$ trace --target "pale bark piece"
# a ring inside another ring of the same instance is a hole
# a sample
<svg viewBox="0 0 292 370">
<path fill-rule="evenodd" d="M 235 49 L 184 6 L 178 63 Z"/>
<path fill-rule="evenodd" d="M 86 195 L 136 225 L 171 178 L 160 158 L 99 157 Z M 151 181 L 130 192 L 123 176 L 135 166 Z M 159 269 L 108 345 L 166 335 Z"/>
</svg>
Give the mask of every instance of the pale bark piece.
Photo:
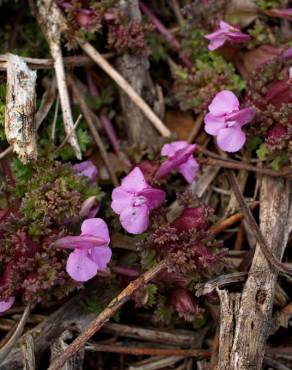
<svg viewBox="0 0 292 370">
<path fill-rule="evenodd" d="M 217 289 L 220 299 L 220 318 L 221 316 L 220 329 L 219 340 L 220 342 L 218 358 L 218 369 L 223 370 L 230 369 L 230 356 L 234 338 L 234 332 L 240 306 L 240 293 L 234 293 L 228 294 L 227 290 L 221 290 Z"/>
<path fill-rule="evenodd" d="M 257 244 L 253 262 L 248 275 L 241 297 L 240 307 L 238 313 L 235 327 L 233 330 L 232 347 L 230 347 L 230 338 L 221 337 L 220 350 L 228 351 L 229 364 L 219 363 L 219 369 L 246 370 L 250 369 L 259 370 L 262 368 L 262 364 L 265 352 L 266 341 L 269 335 L 271 324 L 271 318 L 278 272 L 269 263 L 263 254 L 259 245 Z M 260 202 L 260 228 L 263 235 L 270 250 L 276 258 L 281 259 L 283 256 L 289 235 L 292 229 L 292 183 L 288 180 L 264 177 L 261 185 Z M 224 314 L 221 318 L 221 330 L 226 330 L 222 327 L 225 319 Z"/>
<path fill-rule="evenodd" d="M 69 141 L 74 151 L 77 158 L 81 159 L 82 156 L 76 133 L 72 131 L 74 127 L 74 121 L 73 121 L 69 95 L 66 82 L 66 78 L 61 47 L 61 33 L 66 30 L 66 21 L 56 3 L 51 0 L 37 0 L 38 16 L 38 21 L 45 35 L 50 48 L 53 60 L 60 100 L 62 111 L 64 127 L 67 135 L 70 135 Z"/>
<path fill-rule="evenodd" d="M 36 108 L 36 95 L 35 91 L 37 74 L 29 68 L 22 58 L 16 55 L 8 55 L 7 68 L 7 85 L 6 100 L 5 123 L 5 129 L 6 139 L 12 147 L 14 152 L 16 152 L 21 160 L 25 163 L 37 157 L 36 136 L 35 110 Z"/>
<path fill-rule="evenodd" d="M 51 347 L 51 362 L 61 354 L 68 346 L 68 342 L 69 342 L 75 337 L 73 336 L 77 333 L 73 333 L 69 330 L 65 330 L 53 344 Z M 60 370 L 82 370 L 83 368 L 84 356 L 85 353 L 84 348 L 81 348 L 80 351 L 70 358 Z"/>
<path fill-rule="evenodd" d="M 26 370 L 34 370 L 36 369 L 35 362 L 35 357 L 34 342 L 33 338 L 31 334 L 27 333 L 24 337 L 24 342 L 22 346 L 21 347 L 23 355 L 23 369 Z"/>
<path fill-rule="evenodd" d="M 124 121 L 129 142 L 134 143 L 146 142 L 147 143 L 153 143 L 153 141 L 157 136 L 156 131 L 151 124 L 145 117 L 139 108 L 126 93 L 120 90 L 121 103 L 124 119 Z M 141 97 L 143 94 L 143 89 L 147 88 L 150 95 L 154 96 L 153 92 L 154 88 L 149 73 L 149 62 L 147 56 L 139 55 L 131 55 L 127 53 L 117 58 L 117 68 L 120 73 Z M 119 0 L 119 6 L 124 15 L 131 21 L 140 22 L 142 17 L 139 8 L 139 4 L 138 0 Z"/>
</svg>

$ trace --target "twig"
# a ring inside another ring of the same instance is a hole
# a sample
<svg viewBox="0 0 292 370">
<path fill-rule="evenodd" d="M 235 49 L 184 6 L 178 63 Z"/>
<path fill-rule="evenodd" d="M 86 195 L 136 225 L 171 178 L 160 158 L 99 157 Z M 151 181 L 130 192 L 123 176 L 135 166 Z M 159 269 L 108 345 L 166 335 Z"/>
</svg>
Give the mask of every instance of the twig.
<svg viewBox="0 0 292 370">
<path fill-rule="evenodd" d="M 22 334 L 24 328 L 30 313 L 31 308 L 31 304 L 28 304 L 25 309 L 23 313 L 22 317 L 14 333 L 7 343 L 5 345 L 0 351 L 0 364 L 3 362 L 8 355 L 10 351 L 11 351 L 15 344 Z"/>
<path fill-rule="evenodd" d="M 113 345 L 106 345 L 90 343 L 84 349 L 91 351 L 96 351 L 116 353 L 135 355 L 166 356 L 175 356 L 190 357 L 203 358 L 210 357 L 210 351 L 201 349 L 186 349 L 170 348 L 166 349 L 162 348 L 142 348 L 125 346 Z"/>
<path fill-rule="evenodd" d="M 0 159 L 2 159 L 7 155 L 13 152 L 13 150 L 12 146 L 7 147 L 4 151 L 3 150 L 0 154 Z"/>
<path fill-rule="evenodd" d="M 81 55 L 77 55 L 75 56 L 69 56 L 63 58 L 64 65 L 67 67 L 76 67 L 91 66 L 95 64 L 92 59 L 87 56 Z M 54 60 L 49 58 L 47 59 L 33 58 L 27 57 L 23 57 L 23 60 L 28 64 L 31 69 L 49 69 L 54 67 Z M 5 53 L 4 55 L 0 55 L 0 71 L 5 71 L 7 67 L 7 61 L 8 57 Z M 111 52 L 106 54 L 102 54 L 104 58 L 108 59 L 112 56 Z"/>
<path fill-rule="evenodd" d="M 119 324 L 115 323 L 107 323 L 102 327 L 102 332 L 109 333 L 116 335 L 120 337 L 127 337 L 141 340 L 145 341 L 149 341 L 157 343 L 169 344 L 174 345 L 188 347 L 194 344 L 196 340 L 196 335 L 192 333 L 183 333 L 183 334 L 175 332 L 164 331 L 152 329 L 147 329 L 139 327 Z"/>
<path fill-rule="evenodd" d="M 184 25 L 184 21 L 183 17 L 181 13 L 180 6 L 178 2 L 178 0 L 171 0 L 172 7 L 175 13 L 175 14 L 180 26 L 183 26 Z"/>
<path fill-rule="evenodd" d="M 56 126 L 58 114 L 59 106 L 59 101 L 60 103 L 59 96 L 56 101 L 55 109 L 54 114 L 54 116 L 52 126 L 52 133 L 51 135 L 53 143 L 54 143 L 55 139 Z"/>
<path fill-rule="evenodd" d="M 215 289 L 227 286 L 231 284 L 240 283 L 244 282 L 246 280 L 247 272 L 234 272 L 236 273 L 231 273 L 226 275 L 222 275 L 218 277 L 208 281 L 205 283 L 200 283 L 196 284 L 195 289 L 196 287 L 196 296 L 199 297 L 210 293 L 214 291 Z"/>
<path fill-rule="evenodd" d="M 248 206 L 245 201 L 241 191 L 240 190 L 236 177 L 232 171 L 226 171 L 229 182 L 232 189 L 233 190 L 237 200 L 240 205 L 245 218 L 252 230 L 255 236 L 263 254 L 272 267 L 273 267 L 277 270 L 287 274 L 292 275 L 292 269 L 288 268 L 276 258 L 268 247 L 266 241 L 263 236 Z"/>
<path fill-rule="evenodd" d="M 288 168 L 277 171 L 272 170 L 270 169 L 257 167 L 249 164 L 233 160 L 227 159 L 225 159 L 221 157 L 218 157 L 221 159 L 215 158 L 197 158 L 198 162 L 202 164 L 212 166 L 216 166 L 228 169 L 243 170 L 255 172 L 264 175 L 266 175 L 274 177 L 279 177 L 292 178 L 292 170 Z M 201 151 L 200 147 L 199 150 Z"/>
<path fill-rule="evenodd" d="M 160 120 L 149 106 L 137 93 L 127 81 L 117 72 L 97 50 L 89 43 L 79 39 L 76 39 L 79 45 L 87 55 L 89 55 L 99 67 L 103 69 L 117 84 L 132 100 L 141 110 L 153 125 L 161 134 L 163 136 L 168 137 L 171 133 L 161 120 Z"/>
<path fill-rule="evenodd" d="M 108 155 L 97 129 L 96 128 L 92 118 L 92 112 L 88 107 L 77 86 L 74 80 L 71 76 L 68 76 L 68 80 L 72 89 L 73 96 L 78 104 L 83 115 L 87 123 L 93 137 L 100 151 L 103 160 L 111 176 L 114 185 L 118 187 L 118 180 L 109 160 Z"/>
<path fill-rule="evenodd" d="M 146 5 L 141 1 L 140 2 L 140 7 L 142 11 L 150 20 L 159 32 L 164 36 L 166 40 L 169 44 L 171 46 L 178 52 L 179 57 L 185 66 L 190 69 L 192 68 L 192 62 L 189 58 L 185 53 L 181 51 L 181 47 L 179 42 L 176 38 L 162 23 Z"/>
<path fill-rule="evenodd" d="M 57 152 L 65 146 L 67 142 L 70 138 L 71 136 L 75 131 L 82 118 L 82 115 L 80 114 L 77 119 L 71 131 L 67 134 L 65 138 L 62 142 L 56 149 L 54 153 L 56 154 Z"/>
<path fill-rule="evenodd" d="M 203 122 L 204 115 L 202 114 L 200 114 L 196 119 L 194 125 L 194 126 L 189 135 L 187 141 L 189 142 L 187 143 L 191 143 L 195 140 L 199 133 L 201 129 Z"/>
<path fill-rule="evenodd" d="M 269 357 L 265 356 L 264 360 L 264 364 L 268 365 L 269 368 L 273 367 L 271 368 L 278 370 L 291 370 L 291 369 L 290 365 L 289 367 Z"/>
<path fill-rule="evenodd" d="M 62 111 L 64 127 L 67 135 L 72 131 L 74 124 L 72 116 L 70 101 L 66 82 L 66 78 L 61 47 L 61 32 L 66 22 L 62 15 L 60 10 L 55 2 L 50 0 L 37 0 L 38 16 L 38 21 L 47 39 L 54 62 L 54 66 L 56 77 L 60 100 Z M 81 151 L 75 131 L 70 135 L 69 141 L 78 159 L 82 158 Z"/>
<path fill-rule="evenodd" d="M 62 368 L 66 361 L 70 358 L 97 332 L 124 303 L 126 303 L 137 290 L 150 281 L 159 273 L 166 268 L 166 261 L 162 261 L 151 269 L 146 272 L 138 278 L 130 283 L 119 295 L 112 300 L 109 304 L 88 326 L 83 333 L 76 338 L 68 347 L 61 356 L 57 358 L 48 370 L 56 370 Z"/>
<path fill-rule="evenodd" d="M 244 216 L 243 213 L 237 213 L 227 218 L 212 226 L 209 230 L 209 232 L 215 235 L 223 231 L 231 226 L 236 223 L 243 219 Z"/>
<path fill-rule="evenodd" d="M 156 370 L 168 368 L 174 365 L 178 362 L 184 359 L 182 358 L 184 357 L 172 356 L 167 356 L 165 357 L 159 357 L 155 359 L 149 358 L 148 358 L 146 363 L 145 359 L 141 364 L 141 362 L 137 364 L 132 365 L 127 369 L 130 370 Z"/>
</svg>

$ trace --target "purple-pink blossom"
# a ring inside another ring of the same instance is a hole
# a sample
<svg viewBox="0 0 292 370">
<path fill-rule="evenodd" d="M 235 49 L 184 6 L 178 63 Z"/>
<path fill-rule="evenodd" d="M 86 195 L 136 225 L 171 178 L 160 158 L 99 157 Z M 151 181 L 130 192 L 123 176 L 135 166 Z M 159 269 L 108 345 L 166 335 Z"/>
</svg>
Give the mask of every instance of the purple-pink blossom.
<svg viewBox="0 0 292 370">
<path fill-rule="evenodd" d="M 187 182 L 191 183 L 195 178 L 199 169 L 199 165 L 195 159 L 193 158 L 193 154 L 195 150 L 196 146 L 195 144 L 189 144 L 185 141 L 177 141 L 169 144 L 165 144 L 162 148 L 161 153 L 162 156 L 167 156 L 167 160 L 162 163 L 156 174 L 156 178 L 160 179 L 166 176 L 175 169 L 184 177 Z"/>
<path fill-rule="evenodd" d="M 98 170 L 97 168 L 92 161 L 88 160 L 89 161 L 84 161 L 73 165 L 73 168 L 76 173 L 80 175 L 88 177 L 90 183 L 92 184 L 96 182 L 98 175 Z"/>
<path fill-rule="evenodd" d="M 10 309 L 14 303 L 15 301 L 15 297 L 9 297 L 6 301 L 2 300 L 1 302 L 0 300 L 0 313 L 4 312 Z"/>
<path fill-rule="evenodd" d="M 216 140 L 219 148 L 227 152 L 236 152 L 242 148 L 246 140 L 246 134 L 242 131 L 242 127 L 253 119 L 256 111 L 252 108 L 239 109 L 239 101 L 233 92 L 227 90 L 223 90 L 217 94 L 209 106 L 209 112 L 204 119 L 206 132 L 211 135 L 216 136 Z"/>
<path fill-rule="evenodd" d="M 164 191 L 152 187 L 147 183 L 141 170 L 136 166 L 122 181 L 120 186 L 113 190 L 111 207 L 120 217 L 120 222 L 125 230 L 132 234 L 139 234 L 144 232 L 148 228 L 149 222 L 149 215 L 151 210 L 158 207 L 164 200 L 166 195 Z"/>
<path fill-rule="evenodd" d="M 74 249 L 70 254 L 67 261 L 67 265 L 66 269 L 68 273 L 74 280 L 82 282 L 88 281 L 96 275 L 97 271 L 105 269 L 111 258 L 112 253 L 109 247 L 110 239 L 108 227 L 104 220 L 100 218 L 90 218 L 92 219 L 87 219 L 82 223 L 80 236 L 70 236 L 64 237 L 56 241 L 55 245 L 59 247 Z"/>
<path fill-rule="evenodd" d="M 233 44 L 237 43 L 236 44 L 245 42 L 249 40 L 250 40 L 250 36 L 240 31 L 240 29 L 233 26 L 223 21 L 220 21 L 220 25 L 219 29 L 218 29 L 212 33 L 205 36 L 210 42 L 208 49 L 212 51 L 218 48 L 224 44 L 227 40 Z"/>
</svg>

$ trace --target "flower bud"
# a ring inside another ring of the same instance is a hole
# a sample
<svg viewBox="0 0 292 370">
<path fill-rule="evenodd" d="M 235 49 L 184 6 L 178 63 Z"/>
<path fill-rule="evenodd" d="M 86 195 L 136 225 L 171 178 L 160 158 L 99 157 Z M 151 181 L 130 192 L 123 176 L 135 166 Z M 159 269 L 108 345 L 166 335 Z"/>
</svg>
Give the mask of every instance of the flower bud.
<svg viewBox="0 0 292 370">
<path fill-rule="evenodd" d="M 208 217 L 211 212 L 212 212 L 212 208 L 208 206 L 199 206 L 201 207 L 191 208 L 185 208 L 181 214 L 178 218 L 174 220 L 171 226 L 175 227 L 177 230 L 182 231 L 188 231 L 192 229 L 198 230 L 207 230 L 208 226 Z"/>
<path fill-rule="evenodd" d="M 193 297 L 191 293 L 187 290 L 183 288 L 177 288 L 171 292 L 170 301 L 170 305 L 175 309 L 179 316 L 180 317 L 184 319 L 186 321 L 193 321 L 197 315 L 201 312 L 201 310 L 196 301 Z"/>
</svg>

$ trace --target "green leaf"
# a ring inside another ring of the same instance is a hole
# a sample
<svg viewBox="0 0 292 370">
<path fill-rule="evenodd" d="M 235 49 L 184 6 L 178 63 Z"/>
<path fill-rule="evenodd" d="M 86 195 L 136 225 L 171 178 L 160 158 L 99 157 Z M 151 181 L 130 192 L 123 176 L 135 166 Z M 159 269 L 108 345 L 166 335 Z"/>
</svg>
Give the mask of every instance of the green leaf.
<svg viewBox="0 0 292 370">
<path fill-rule="evenodd" d="M 253 136 L 255 137 L 250 137 L 247 141 L 247 142 L 246 146 L 249 151 L 253 151 L 258 148 L 261 143 L 262 145 L 262 141 L 263 142 L 261 138 L 257 136 Z"/>
<path fill-rule="evenodd" d="M 280 170 L 280 169 L 284 164 L 288 162 L 288 155 L 285 153 L 281 153 L 272 161 L 271 165 L 272 169 L 276 171 Z"/>
<path fill-rule="evenodd" d="M 261 160 L 265 160 L 267 157 L 269 153 L 269 152 L 266 146 L 264 145 L 266 144 L 261 144 L 259 148 L 260 149 L 257 149 L 256 153 L 259 159 Z"/>
</svg>

